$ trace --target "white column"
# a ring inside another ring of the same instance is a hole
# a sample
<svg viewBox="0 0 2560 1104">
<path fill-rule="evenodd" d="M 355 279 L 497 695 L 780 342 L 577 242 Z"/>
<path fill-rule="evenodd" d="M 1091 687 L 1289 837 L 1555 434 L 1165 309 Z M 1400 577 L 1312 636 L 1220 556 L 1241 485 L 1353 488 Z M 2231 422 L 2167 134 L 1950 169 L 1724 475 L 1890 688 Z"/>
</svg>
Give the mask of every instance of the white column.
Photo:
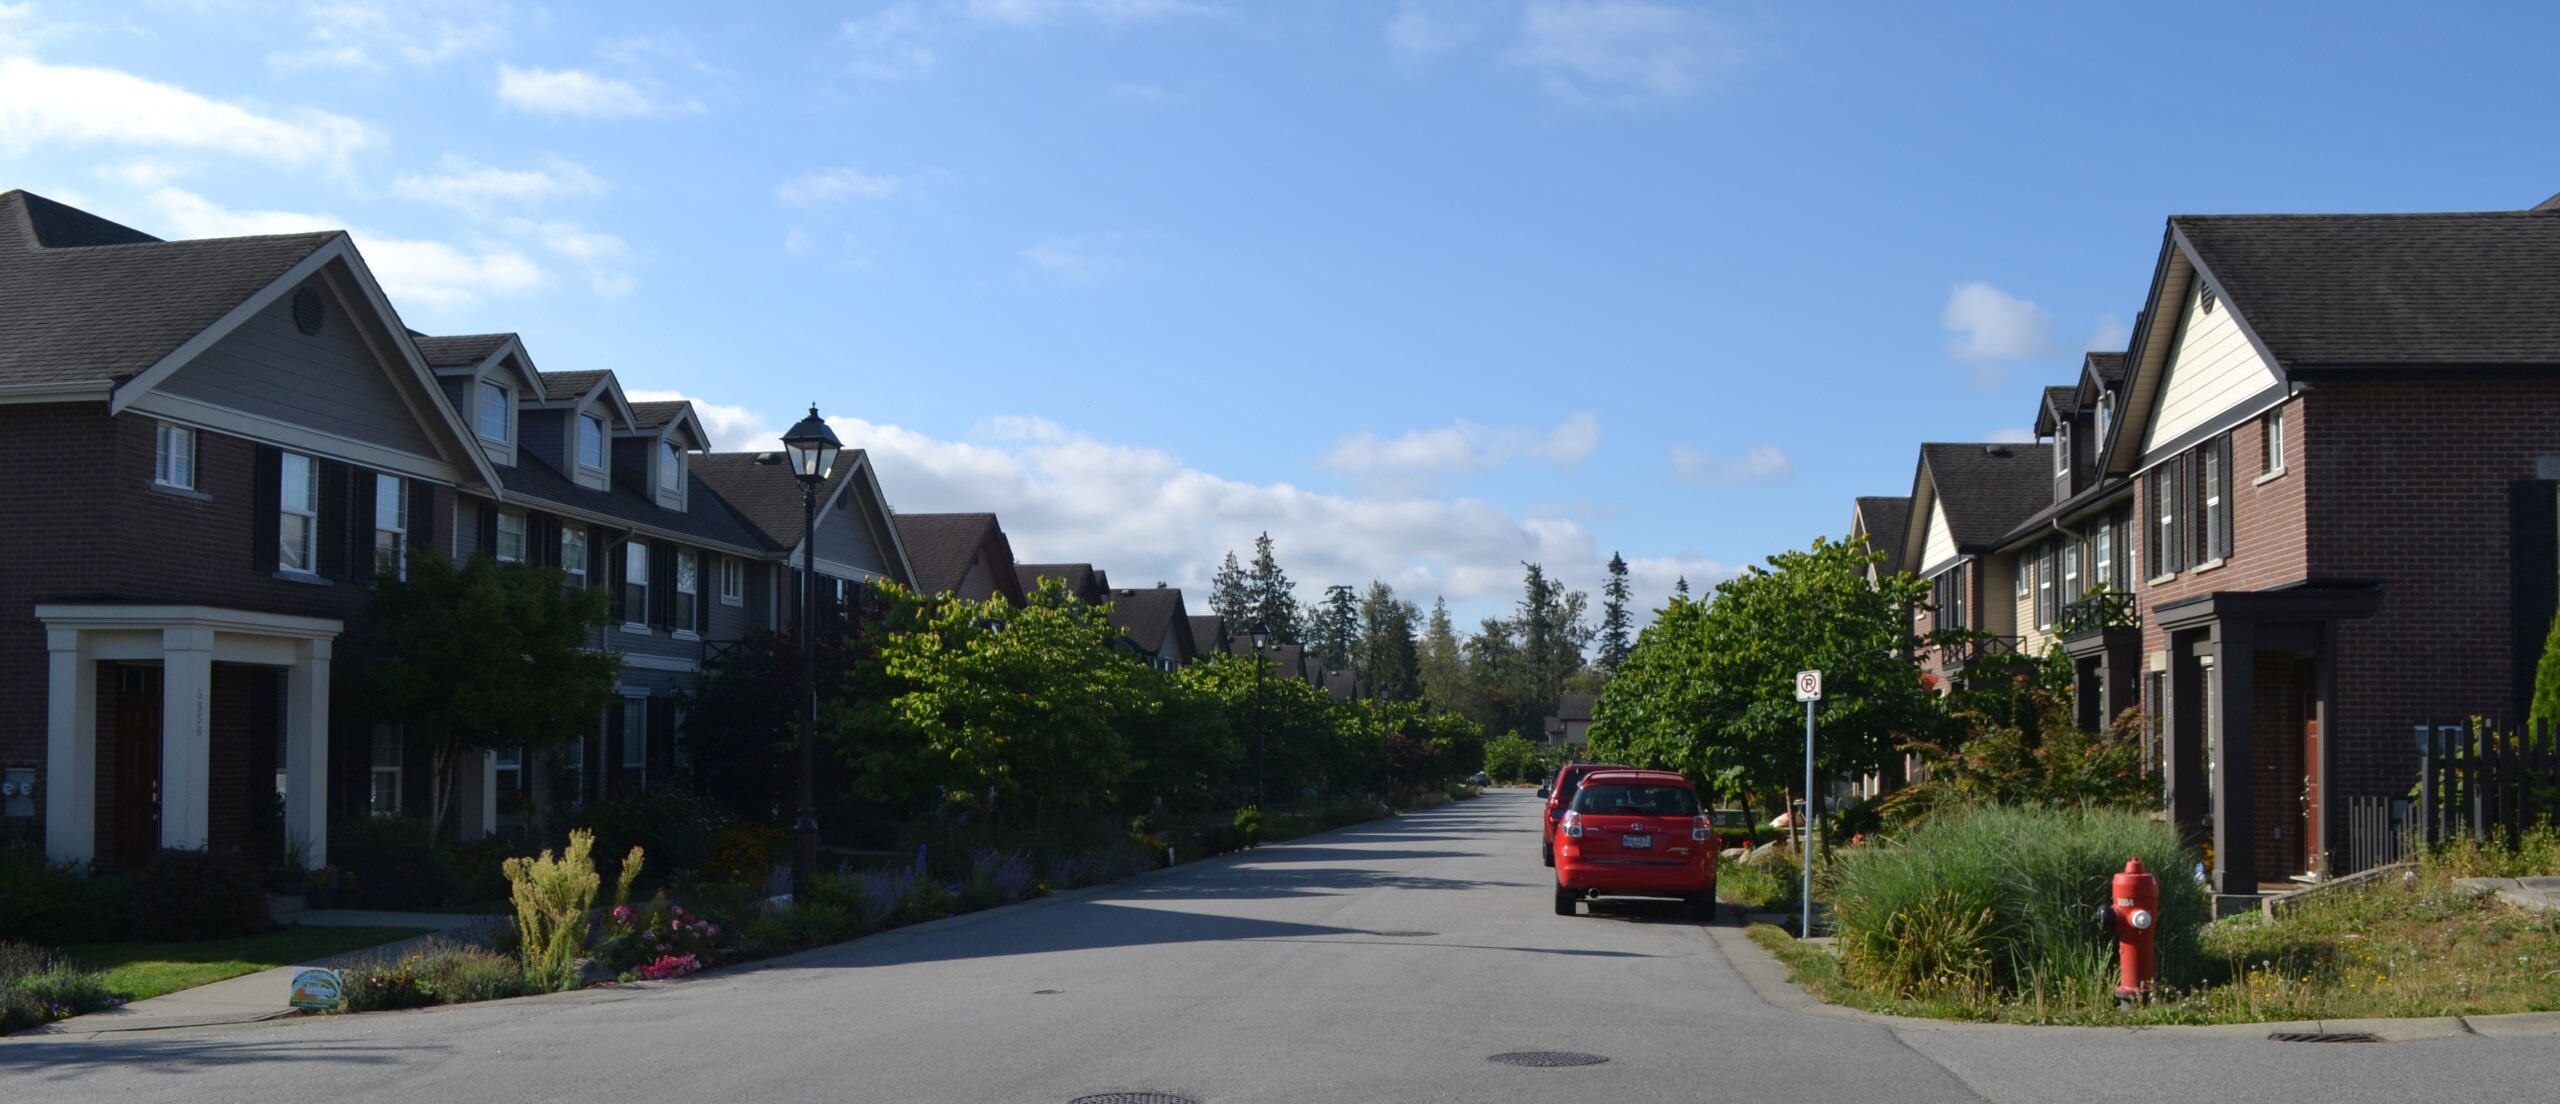
<svg viewBox="0 0 2560 1104">
<path fill-rule="evenodd" d="M 86 864 L 96 859 L 97 722 L 96 665 L 89 655 L 81 629 L 49 629 L 47 635 L 49 657 L 47 767 L 44 795 L 47 855 L 52 861 Z"/>
<path fill-rule="evenodd" d="M 285 822 L 288 841 L 300 841 L 305 848 L 303 859 L 313 869 L 326 864 L 328 856 L 327 812 L 328 744 L 332 642 L 325 639 L 296 642 L 295 663 L 287 675 L 286 702 Z"/>
<path fill-rule="evenodd" d="M 495 753 L 486 750 L 465 753 L 456 758 L 453 809 L 459 839 L 467 841 L 481 839 L 495 830 L 497 804 L 497 771 Z"/>
<path fill-rule="evenodd" d="M 214 632 L 201 628 L 171 628 L 162 630 L 164 696 L 161 801 L 161 847 L 178 850 L 201 850 L 209 847 L 210 763 L 209 719 Z"/>
</svg>

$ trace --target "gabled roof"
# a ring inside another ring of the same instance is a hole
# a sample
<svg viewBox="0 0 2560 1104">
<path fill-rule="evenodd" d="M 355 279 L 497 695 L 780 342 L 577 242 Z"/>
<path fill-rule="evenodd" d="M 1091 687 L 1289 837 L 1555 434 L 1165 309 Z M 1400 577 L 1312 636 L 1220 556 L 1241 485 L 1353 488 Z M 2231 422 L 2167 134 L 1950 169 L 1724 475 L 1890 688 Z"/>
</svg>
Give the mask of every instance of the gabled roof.
<svg viewBox="0 0 2560 1104">
<path fill-rule="evenodd" d="M 1911 508 L 1911 498 L 1907 496 L 1861 496 L 1855 500 L 1855 521 L 1867 536 L 1870 549 L 1884 553 L 1886 558 L 1877 570 L 1888 576 L 1906 569 L 1903 560 L 1903 546 Z"/>
<path fill-rule="evenodd" d="M 1147 654 L 1163 651 L 1169 637 L 1175 638 L 1185 655 L 1197 655 L 1199 650 L 1190 638 L 1190 624 L 1181 592 L 1177 587 L 1110 590 L 1106 600 L 1111 603 L 1110 623 Z"/>
<path fill-rule="evenodd" d="M 691 449 L 708 448 L 709 439 L 691 402 L 685 400 L 631 401 L 629 407 L 635 432 L 644 433 L 663 430 L 664 435 L 679 438 L 679 446 Z"/>
<path fill-rule="evenodd" d="M 1089 563 L 1067 564 L 1017 564 L 1016 571 L 1020 585 L 1026 594 L 1037 589 L 1041 578 L 1058 578 L 1068 593 L 1088 602 L 1108 600 L 1109 589 L 1101 574 Z"/>
<path fill-rule="evenodd" d="M 119 383 L 145 372 L 344 234 L 327 232 L 168 242 L 23 191 L 0 192 L 0 388 Z"/>
<path fill-rule="evenodd" d="M 504 498 L 511 503 L 550 504 L 629 525 L 724 546 L 737 551 L 761 554 L 772 550 L 730 507 L 697 476 L 691 479 L 685 512 L 660 507 L 653 493 L 617 478 L 608 489 L 595 489 L 575 483 L 533 450 L 525 450 L 504 477 Z"/>
<path fill-rule="evenodd" d="M 1560 697 L 1557 711 L 1553 716 L 1559 722 L 1588 721 L 1592 719 L 1596 696 L 1585 694 L 1567 694 Z"/>
<path fill-rule="evenodd" d="M 987 564 L 993 588 L 1018 602 L 1023 597 L 1011 558 L 1010 546 L 993 513 L 966 513 L 894 514 L 898 537 L 915 574 L 915 588 L 922 593 L 957 593 L 971 566 L 992 551 L 1002 562 Z"/>
<path fill-rule="evenodd" d="M 2308 367 L 2560 367 L 2560 211 L 2540 210 L 2413 214 L 2173 216 L 2169 228 L 2273 358 L 2282 376 Z"/>
<path fill-rule="evenodd" d="M 584 370 L 580 371 L 559 371 L 542 373 L 546 399 L 554 401 L 563 401 L 583 398 L 593 390 L 595 386 L 611 373 L 601 370 Z"/>
<path fill-rule="evenodd" d="M 2093 374 L 2102 384 L 2112 385 L 2122 382 L 2125 373 L 2126 353 L 2119 351 L 2090 351 L 2084 357 L 2084 369 Z"/>
<path fill-rule="evenodd" d="M 412 333 L 412 339 L 429 367 L 441 369 L 467 368 L 476 366 L 518 336 L 510 333 L 463 335 L 425 335 Z"/>
<path fill-rule="evenodd" d="M 680 400 L 666 401 L 644 401 L 631 403 L 636 427 L 643 429 L 654 429 L 676 419 L 690 410 L 690 404 Z"/>
<path fill-rule="evenodd" d="M 2063 420 L 2078 414 L 2080 408 L 2079 387 L 2075 386 L 2049 386 L 2044 389 L 2039 405 L 2034 431 L 2038 437 L 2051 437 Z"/>
<path fill-rule="evenodd" d="M 1215 615 L 1196 615 L 1187 617 L 1198 654 L 1209 654 L 1226 650 L 1226 634 L 1223 617 Z"/>
<path fill-rule="evenodd" d="M 1334 700 L 1353 700 L 1359 697 L 1357 672 L 1345 670 L 1328 672 L 1323 677 L 1321 685 Z"/>
<path fill-rule="evenodd" d="M 2049 447 L 2037 445 L 1931 443 L 1923 445 L 1912 501 L 1911 538 L 1905 545 L 1917 570 L 1936 566 L 1916 563 L 1922 554 L 1930 509 L 1944 510 L 1951 536 L 1960 553 L 1985 552 L 2022 520 L 2053 504 L 2053 487 Z"/>
<path fill-rule="evenodd" d="M 703 453 L 692 458 L 690 470 L 778 552 L 798 548 L 805 528 L 803 492 L 786 459 L 778 452 Z M 860 450 L 843 450 L 817 500 L 821 514 L 830 507 L 858 466 Z"/>
</svg>

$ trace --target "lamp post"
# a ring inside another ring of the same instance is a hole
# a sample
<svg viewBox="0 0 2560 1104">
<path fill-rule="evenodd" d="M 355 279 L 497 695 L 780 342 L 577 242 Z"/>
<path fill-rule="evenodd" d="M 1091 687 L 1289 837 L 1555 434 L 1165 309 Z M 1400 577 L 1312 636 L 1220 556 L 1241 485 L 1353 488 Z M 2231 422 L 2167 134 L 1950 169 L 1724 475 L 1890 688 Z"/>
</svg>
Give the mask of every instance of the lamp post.
<svg viewBox="0 0 2560 1104">
<path fill-rule="evenodd" d="M 1272 634 L 1266 622 L 1257 621 L 1247 630 L 1254 652 L 1256 674 L 1254 696 L 1256 711 L 1256 808 L 1267 806 L 1266 779 L 1267 712 L 1264 706 L 1263 682 L 1264 678 L 1264 647 Z"/>
<path fill-rule="evenodd" d="M 816 739 L 817 691 L 815 668 L 816 599 L 814 562 L 817 493 L 833 467 L 842 444 L 812 404 L 809 414 L 781 437 L 793 472 L 804 491 L 804 519 L 799 628 L 803 701 L 802 724 L 798 742 L 798 811 L 793 831 L 796 845 L 792 879 L 793 901 L 804 902 L 818 861 L 819 830 L 814 807 L 814 747 Z"/>
</svg>

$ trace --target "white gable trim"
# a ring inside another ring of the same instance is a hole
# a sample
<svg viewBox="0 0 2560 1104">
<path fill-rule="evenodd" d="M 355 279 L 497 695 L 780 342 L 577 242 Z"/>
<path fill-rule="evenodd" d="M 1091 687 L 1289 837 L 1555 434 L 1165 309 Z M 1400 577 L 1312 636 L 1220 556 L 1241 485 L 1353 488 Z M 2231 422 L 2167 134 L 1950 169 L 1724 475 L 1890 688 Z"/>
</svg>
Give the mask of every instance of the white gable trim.
<svg viewBox="0 0 2560 1104">
<path fill-rule="evenodd" d="M 1924 539 L 1922 561 L 1924 566 L 1918 574 L 1924 577 L 1932 577 L 1965 558 L 1957 546 L 1941 503 L 1933 500 Z"/>
<path fill-rule="evenodd" d="M 127 409 L 218 432 L 354 463 L 377 470 L 455 486 L 470 475 L 466 469 L 445 461 L 192 398 L 156 391 L 139 396 Z"/>
</svg>

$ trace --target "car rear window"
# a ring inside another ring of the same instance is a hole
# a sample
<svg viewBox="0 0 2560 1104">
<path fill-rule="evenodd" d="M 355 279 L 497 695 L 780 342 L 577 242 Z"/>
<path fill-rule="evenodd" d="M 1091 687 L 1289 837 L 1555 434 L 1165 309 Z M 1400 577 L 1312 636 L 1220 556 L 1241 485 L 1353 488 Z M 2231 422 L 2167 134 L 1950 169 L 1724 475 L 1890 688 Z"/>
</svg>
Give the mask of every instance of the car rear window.
<svg viewBox="0 0 2560 1104">
<path fill-rule="evenodd" d="M 1683 817 L 1698 815 L 1699 807 L 1695 792 L 1685 787 L 1666 785 L 1601 784 L 1583 788 L 1574 798 L 1573 809 L 1580 813 L 1600 815 Z"/>
</svg>

